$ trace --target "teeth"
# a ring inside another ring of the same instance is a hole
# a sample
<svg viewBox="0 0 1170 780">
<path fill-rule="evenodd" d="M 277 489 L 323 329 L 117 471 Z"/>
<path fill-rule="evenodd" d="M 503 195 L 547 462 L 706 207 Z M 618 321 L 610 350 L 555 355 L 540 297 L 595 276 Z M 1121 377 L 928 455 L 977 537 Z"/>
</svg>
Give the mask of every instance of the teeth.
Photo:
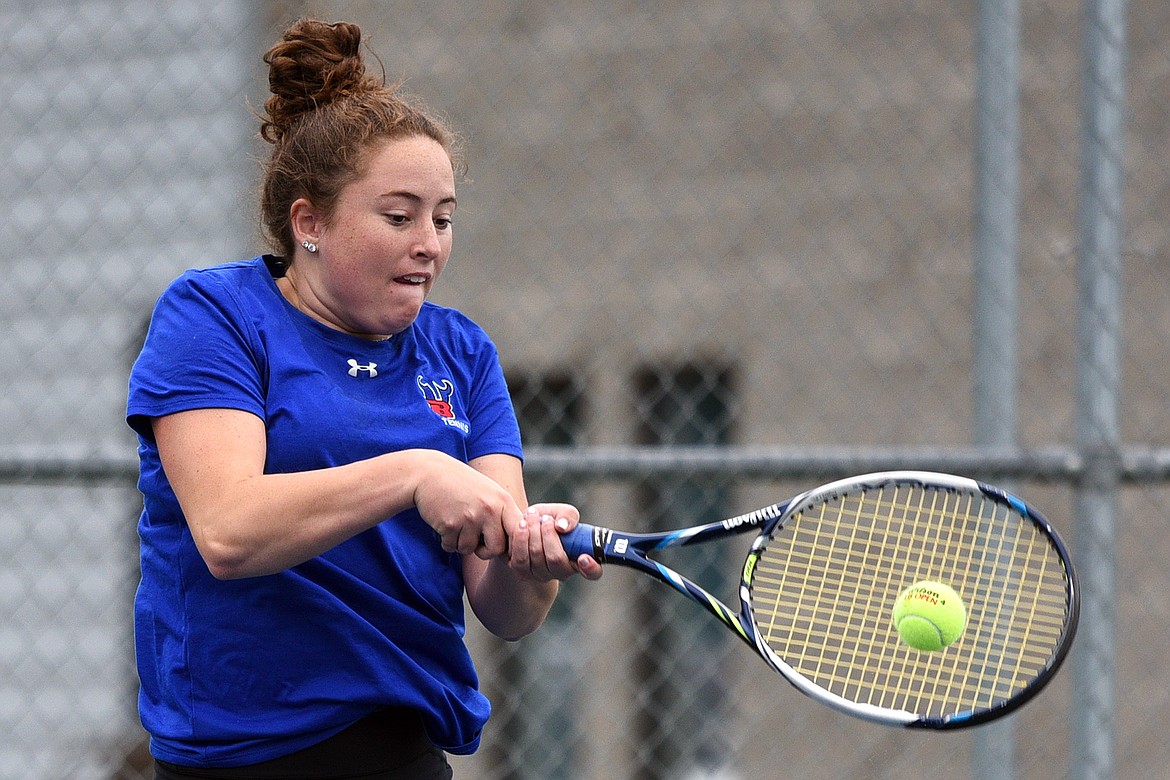
<svg viewBox="0 0 1170 780">
<path fill-rule="evenodd" d="M 421 276 L 410 275 L 402 277 L 404 281 L 415 284 L 420 284 L 425 283 L 427 277 Z"/>
</svg>

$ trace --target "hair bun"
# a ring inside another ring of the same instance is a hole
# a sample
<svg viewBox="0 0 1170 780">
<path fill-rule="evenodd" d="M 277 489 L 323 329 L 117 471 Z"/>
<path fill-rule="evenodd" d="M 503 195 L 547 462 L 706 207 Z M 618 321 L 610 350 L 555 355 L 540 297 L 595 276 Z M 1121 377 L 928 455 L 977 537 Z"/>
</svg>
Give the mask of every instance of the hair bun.
<svg viewBox="0 0 1170 780">
<path fill-rule="evenodd" d="M 320 107 L 351 95 L 373 90 L 385 90 L 384 80 L 368 76 L 361 52 L 361 29 L 355 24 L 345 22 L 329 23 L 314 19 L 301 19 L 290 27 L 281 39 L 264 54 L 264 62 L 269 65 L 269 86 L 272 94 L 265 104 L 266 116 L 262 122 L 261 135 L 269 142 L 278 143 L 298 119 Z"/>
</svg>

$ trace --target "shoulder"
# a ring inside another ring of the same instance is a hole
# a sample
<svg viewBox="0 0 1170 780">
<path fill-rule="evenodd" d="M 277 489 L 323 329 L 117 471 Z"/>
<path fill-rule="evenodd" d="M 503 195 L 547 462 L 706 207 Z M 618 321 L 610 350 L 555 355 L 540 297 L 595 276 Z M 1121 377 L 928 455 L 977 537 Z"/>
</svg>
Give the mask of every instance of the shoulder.
<svg viewBox="0 0 1170 780">
<path fill-rule="evenodd" d="M 250 288 L 263 280 L 268 273 L 263 257 L 256 257 L 251 259 L 230 262 L 212 266 L 188 269 L 170 283 L 164 295 L 181 294 L 184 290 L 226 291 Z"/>
<path fill-rule="evenodd" d="M 279 305 L 279 295 L 271 273 L 263 256 L 213 266 L 189 269 L 172 281 L 161 295 L 156 306 L 156 312 L 169 311 L 178 316 L 203 317 L 209 313 L 230 319 L 262 320 Z"/>
<path fill-rule="evenodd" d="M 262 257 L 252 259 L 187 270 L 171 282 L 158 299 L 153 309 L 148 335 L 158 339 L 179 340 L 186 344 L 216 334 L 231 333 L 233 339 L 254 342 L 260 332 L 268 330 L 271 323 L 279 321 L 280 295 Z"/>
</svg>

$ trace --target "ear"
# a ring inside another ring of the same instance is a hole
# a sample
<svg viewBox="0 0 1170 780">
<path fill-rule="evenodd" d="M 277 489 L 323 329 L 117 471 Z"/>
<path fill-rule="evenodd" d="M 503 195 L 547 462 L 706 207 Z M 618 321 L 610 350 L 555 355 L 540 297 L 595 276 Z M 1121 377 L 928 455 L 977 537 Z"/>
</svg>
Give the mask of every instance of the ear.
<svg viewBox="0 0 1170 780">
<path fill-rule="evenodd" d="M 305 198 L 298 198 L 290 207 L 290 223 L 296 243 L 307 241 L 314 243 L 319 243 L 323 226 L 323 218 L 319 210 L 309 201 Z"/>
</svg>

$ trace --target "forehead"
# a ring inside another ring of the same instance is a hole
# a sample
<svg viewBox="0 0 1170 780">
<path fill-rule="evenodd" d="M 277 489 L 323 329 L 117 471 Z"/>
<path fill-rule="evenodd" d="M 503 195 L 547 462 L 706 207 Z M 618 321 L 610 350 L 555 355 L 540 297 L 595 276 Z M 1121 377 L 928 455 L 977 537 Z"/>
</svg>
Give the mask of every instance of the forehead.
<svg viewBox="0 0 1170 780">
<path fill-rule="evenodd" d="M 406 138 L 390 140 L 374 148 L 369 158 L 365 174 L 350 186 L 364 194 L 375 196 L 388 193 L 406 192 L 426 200 L 441 200 L 454 197 L 455 188 L 452 162 L 447 152 L 437 141 L 425 136 L 414 136 Z"/>
</svg>

